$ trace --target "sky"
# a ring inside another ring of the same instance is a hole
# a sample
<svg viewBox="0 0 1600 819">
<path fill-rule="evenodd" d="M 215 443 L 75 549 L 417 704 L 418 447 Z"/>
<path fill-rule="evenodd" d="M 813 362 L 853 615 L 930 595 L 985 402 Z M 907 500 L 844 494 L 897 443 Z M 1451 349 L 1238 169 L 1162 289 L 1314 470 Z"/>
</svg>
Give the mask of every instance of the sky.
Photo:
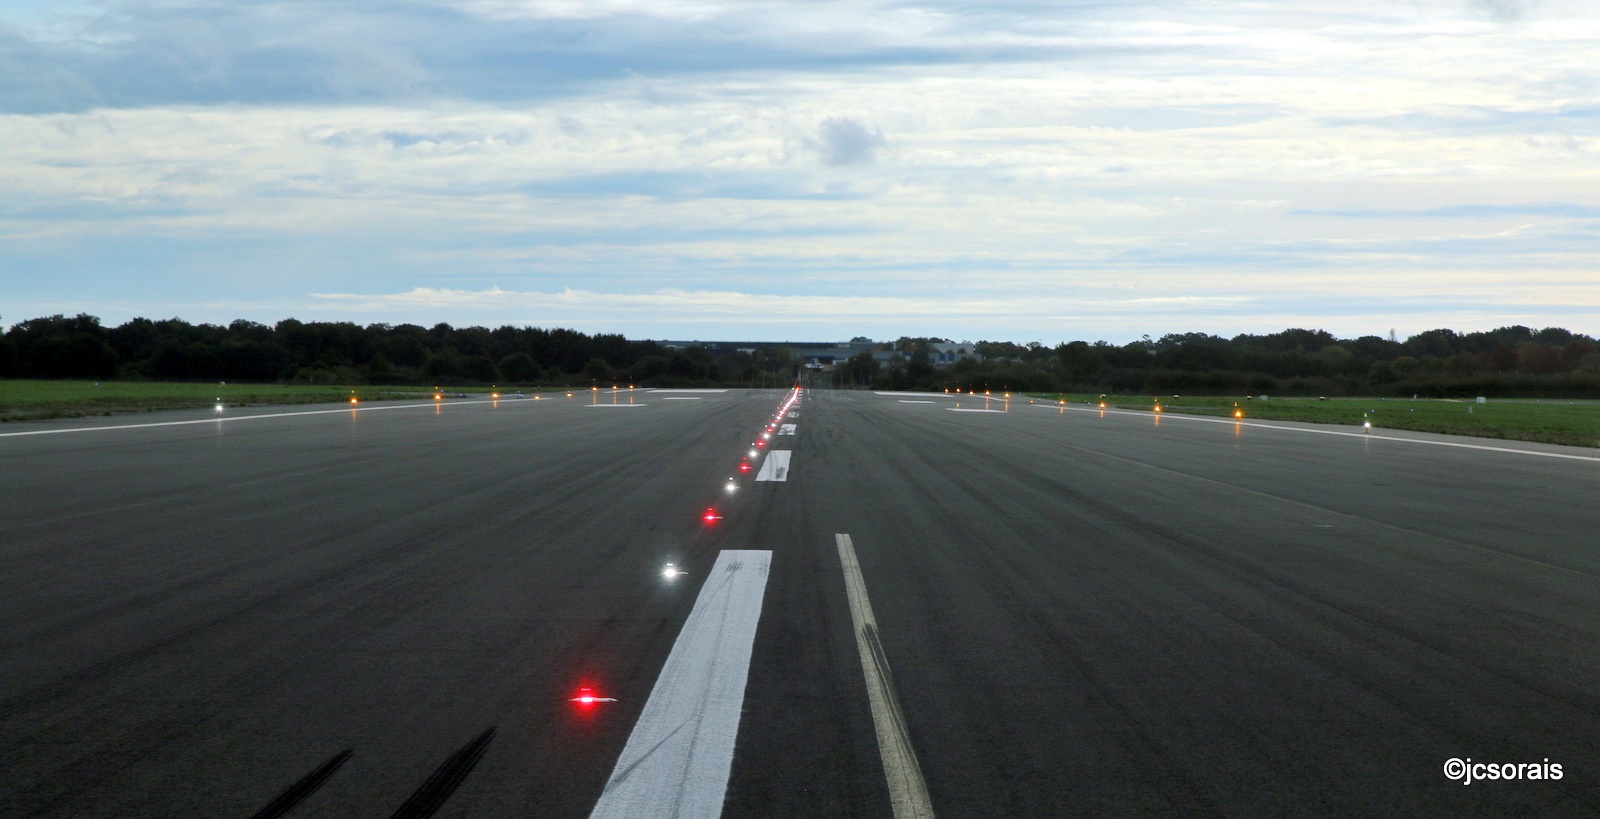
<svg viewBox="0 0 1600 819">
<path fill-rule="evenodd" d="M 1044 342 L 1319 328 L 1343 337 L 1526 324 L 1600 334 L 1600 10 L 1592 0 L 902 0 L 290 0 L 9 0 L 0 6 L 0 326 L 45 314 L 90 312 L 112 325 L 136 316 L 222 323 L 238 318 L 554 326 L 656 339 L 823 340 L 912 336 Z"/>
</svg>

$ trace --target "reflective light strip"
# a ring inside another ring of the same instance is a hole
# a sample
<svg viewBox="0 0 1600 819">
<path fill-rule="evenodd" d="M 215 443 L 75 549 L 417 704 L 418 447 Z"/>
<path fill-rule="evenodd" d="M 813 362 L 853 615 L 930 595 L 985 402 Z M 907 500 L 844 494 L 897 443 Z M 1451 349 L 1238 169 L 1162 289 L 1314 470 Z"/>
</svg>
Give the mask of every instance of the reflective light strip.
<svg viewBox="0 0 1600 819">
<path fill-rule="evenodd" d="M 894 815 L 898 819 L 934 816 L 931 800 L 910 739 L 907 725 L 900 706 L 892 674 L 878 635 L 878 630 L 850 535 L 836 533 L 836 543 L 842 565 L 858 649 L 865 676 L 867 692 Z"/>
<path fill-rule="evenodd" d="M 680 633 L 591 817 L 716 817 L 721 815 L 743 703 L 749 663 L 773 553 L 763 550 L 721 551 Z"/>
<path fill-rule="evenodd" d="M 790 471 L 791 450 L 771 450 L 767 455 L 754 481 L 767 481 L 786 482 Z"/>
</svg>

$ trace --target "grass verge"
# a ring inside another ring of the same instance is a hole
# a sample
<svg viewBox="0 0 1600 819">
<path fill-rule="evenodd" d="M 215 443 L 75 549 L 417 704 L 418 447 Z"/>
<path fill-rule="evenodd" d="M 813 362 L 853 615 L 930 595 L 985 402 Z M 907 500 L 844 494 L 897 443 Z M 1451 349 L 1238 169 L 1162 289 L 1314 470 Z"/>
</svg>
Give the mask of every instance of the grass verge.
<svg viewBox="0 0 1600 819">
<path fill-rule="evenodd" d="M 1374 427 L 1589 447 L 1600 447 L 1600 401 L 1555 399 L 1490 399 L 1481 405 L 1470 399 L 1290 398 L 1249 399 L 1240 397 L 1061 394 L 1035 397 L 1094 405 L 1103 401 L 1111 408 L 1152 411 L 1158 402 L 1164 412 L 1228 417 L 1239 410 L 1245 418 L 1353 425 L 1370 421 Z"/>
</svg>

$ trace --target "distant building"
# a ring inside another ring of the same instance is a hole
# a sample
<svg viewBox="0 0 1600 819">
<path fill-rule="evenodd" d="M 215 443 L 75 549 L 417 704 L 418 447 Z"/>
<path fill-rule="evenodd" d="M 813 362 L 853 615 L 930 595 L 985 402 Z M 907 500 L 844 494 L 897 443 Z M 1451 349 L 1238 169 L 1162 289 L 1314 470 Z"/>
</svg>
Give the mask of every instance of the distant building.
<svg viewBox="0 0 1600 819">
<path fill-rule="evenodd" d="M 935 342 L 930 345 L 929 356 L 930 363 L 937 367 L 946 367 L 962 360 L 976 360 L 980 358 L 974 349 L 975 345 L 967 343 Z"/>
<path fill-rule="evenodd" d="M 905 355 L 898 351 L 873 351 L 872 356 L 875 362 L 884 367 L 900 367 L 905 361 Z"/>
<path fill-rule="evenodd" d="M 819 345 L 799 346 L 791 348 L 791 353 L 798 359 L 803 361 L 808 368 L 829 371 L 859 352 L 866 351 L 873 351 L 877 345 L 873 342 L 841 342 L 829 345 Z"/>
</svg>

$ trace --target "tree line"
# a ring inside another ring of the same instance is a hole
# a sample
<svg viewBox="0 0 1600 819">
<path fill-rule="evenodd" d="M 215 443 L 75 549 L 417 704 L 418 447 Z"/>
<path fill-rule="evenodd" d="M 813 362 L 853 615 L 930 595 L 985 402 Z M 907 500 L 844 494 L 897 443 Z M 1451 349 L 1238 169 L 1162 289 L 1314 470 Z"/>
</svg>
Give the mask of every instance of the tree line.
<svg viewBox="0 0 1600 819">
<path fill-rule="evenodd" d="M 1373 336 L 1342 340 L 1322 330 L 1290 329 L 1272 334 L 1223 337 L 1201 333 L 1169 334 L 1153 340 L 1148 336 L 1127 344 L 1075 341 L 1051 348 L 1037 343 L 979 342 L 971 346 L 976 356 L 939 369 L 929 363 L 930 346 L 941 338 L 902 338 L 885 347 L 899 354 L 899 360 L 886 363 L 869 353 L 857 354 L 832 373 L 837 385 L 867 385 L 881 389 L 1007 389 L 1015 391 L 1069 391 L 1136 394 L 1423 395 L 1433 397 L 1488 395 L 1600 398 L 1600 346 L 1594 338 L 1562 329 L 1510 326 L 1484 332 L 1461 333 L 1439 328 L 1402 339 Z"/>
<path fill-rule="evenodd" d="M 195 380 L 355 384 L 469 385 L 474 384 L 530 385 L 628 380 L 661 383 L 717 383 L 758 380 L 788 363 L 748 354 L 720 360 L 702 348 L 668 349 L 652 341 L 632 341 L 615 334 L 585 334 L 574 330 L 503 326 L 499 328 L 370 324 L 284 320 L 271 326 L 239 319 L 225 326 L 139 318 L 108 328 L 92 315 L 38 317 L 12 326 L 0 339 L 0 377 Z"/>
<path fill-rule="evenodd" d="M 503 326 L 499 328 L 281 321 L 272 326 L 239 319 L 226 326 L 139 318 L 108 328 L 92 315 L 40 317 L 15 324 L 0 337 L 0 377 L 272 381 L 342 384 L 503 385 L 617 383 L 728 385 L 784 384 L 801 376 L 815 384 L 890 389 L 990 389 L 1169 394 L 1410 395 L 1529 395 L 1600 398 L 1600 345 L 1592 337 L 1557 328 L 1506 327 L 1474 334 L 1435 329 L 1402 340 L 1377 336 L 1340 339 L 1322 330 L 1290 329 L 1275 334 L 1222 337 L 1200 333 L 1145 337 L 1127 344 L 1075 341 L 1054 346 L 981 341 L 969 346 L 973 356 L 943 368 L 931 364 L 932 338 L 902 338 L 836 363 L 830 373 L 807 369 L 795 350 L 777 344 L 717 355 L 702 347 L 676 349 L 615 334 L 585 334 L 574 330 Z"/>
</svg>

